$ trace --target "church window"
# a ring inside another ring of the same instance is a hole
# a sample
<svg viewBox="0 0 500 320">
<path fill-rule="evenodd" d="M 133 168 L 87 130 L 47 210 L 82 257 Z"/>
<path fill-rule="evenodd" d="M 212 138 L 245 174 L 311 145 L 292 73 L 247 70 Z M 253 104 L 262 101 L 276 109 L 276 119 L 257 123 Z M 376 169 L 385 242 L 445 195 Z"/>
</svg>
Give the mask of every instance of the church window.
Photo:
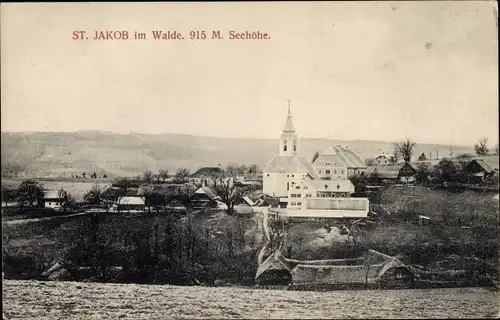
<svg viewBox="0 0 500 320">
<path fill-rule="evenodd" d="M 297 205 L 301 205 L 302 203 L 301 202 L 297 202 Z"/>
<path fill-rule="evenodd" d="M 327 174 L 330 174 L 330 170 L 325 170 L 326 175 Z"/>
<path fill-rule="evenodd" d="M 269 174 L 266 175 L 269 177 Z"/>
<path fill-rule="evenodd" d="M 294 177 L 293 173 L 292 176 L 293 177 Z"/>
<path fill-rule="evenodd" d="M 294 151 L 296 151 L 296 145 L 294 143 Z"/>
<path fill-rule="evenodd" d="M 288 173 L 287 176 L 288 177 L 289 177 Z"/>
<path fill-rule="evenodd" d="M 287 145 L 285 143 L 283 150 L 286 151 L 287 151 Z"/>
<path fill-rule="evenodd" d="M 300 186 L 296 186 L 296 189 L 300 189 Z"/>
</svg>

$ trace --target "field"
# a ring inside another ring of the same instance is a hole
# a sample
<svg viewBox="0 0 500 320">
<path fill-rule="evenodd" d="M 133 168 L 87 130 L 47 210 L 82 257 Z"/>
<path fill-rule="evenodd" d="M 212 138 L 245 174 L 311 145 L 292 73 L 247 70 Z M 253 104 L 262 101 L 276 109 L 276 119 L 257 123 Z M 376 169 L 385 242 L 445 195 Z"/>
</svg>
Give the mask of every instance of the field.
<svg viewBox="0 0 500 320">
<path fill-rule="evenodd" d="M 179 168 L 189 168 L 192 172 L 202 166 L 216 166 L 231 163 L 251 165 L 255 162 L 261 169 L 278 150 L 278 139 L 234 139 L 172 134 L 149 135 L 145 134 L 119 134 L 95 131 L 68 133 L 12 133 L 2 132 L 2 168 L 6 169 L 5 174 L 11 171 L 33 177 L 69 177 L 73 174 L 96 172 L 100 175 L 106 172 L 108 176 L 134 176 L 142 173 L 147 169 L 157 172 L 161 168 L 174 172 Z M 365 158 L 373 157 L 382 152 L 392 152 L 392 144 L 388 142 L 354 140 L 350 141 L 303 138 L 301 142 L 301 154 L 311 159 L 314 153 L 336 144 L 347 145 Z M 425 144 L 416 144 L 414 155 L 433 153 L 446 154 L 449 150 L 449 146 Z M 473 151 L 471 147 L 454 146 L 454 151 L 458 153 L 469 153 Z"/>
<path fill-rule="evenodd" d="M 316 318 L 486 318 L 499 317 L 499 294 L 480 288 L 382 291 L 364 291 L 303 292 L 280 290 L 266 290 L 218 287 L 185 287 L 165 285 L 110 284 L 67 282 L 49 282 L 6 280 L 3 286 L 3 312 L 10 319 L 24 319 L 28 318 L 47 319 L 165 319 L 210 318 L 214 319 L 233 318 L 272 318 L 276 319 L 289 318 L 311 319 Z"/>
<path fill-rule="evenodd" d="M 84 194 L 91 189 L 96 183 L 100 188 L 104 188 L 108 186 L 112 186 L 110 182 L 92 181 L 94 179 L 88 179 L 88 182 L 80 182 L 58 181 L 40 181 L 43 185 L 45 190 L 56 190 L 63 189 L 74 197 L 79 201 L 81 201 Z M 2 186 L 6 188 L 12 189 L 16 189 L 23 180 L 2 180 Z"/>
</svg>

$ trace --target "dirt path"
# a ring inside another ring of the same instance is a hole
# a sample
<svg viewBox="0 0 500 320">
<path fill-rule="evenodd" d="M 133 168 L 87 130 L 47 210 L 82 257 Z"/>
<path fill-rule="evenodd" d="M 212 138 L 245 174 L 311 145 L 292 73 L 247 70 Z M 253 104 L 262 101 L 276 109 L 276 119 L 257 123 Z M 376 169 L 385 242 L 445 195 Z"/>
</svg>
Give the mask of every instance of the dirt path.
<svg viewBox="0 0 500 320">
<path fill-rule="evenodd" d="M 85 215 L 93 213 L 91 211 L 87 211 L 85 212 L 67 215 L 55 216 L 39 218 L 27 219 L 23 219 L 6 221 L 2 221 L 3 226 L 4 225 L 14 225 L 31 223 L 59 219 L 72 217 Z"/>
<path fill-rule="evenodd" d="M 267 208 L 262 211 L 262 223 L 261 223 L 264 236 L 264 243 L 262 248 L 258 255 L 258 265 L 262 264 L 264 260 L 264 256 L 269 245 L 270 238 L 269 233 L 268 219 L 269 213 Z"/>
</svg>

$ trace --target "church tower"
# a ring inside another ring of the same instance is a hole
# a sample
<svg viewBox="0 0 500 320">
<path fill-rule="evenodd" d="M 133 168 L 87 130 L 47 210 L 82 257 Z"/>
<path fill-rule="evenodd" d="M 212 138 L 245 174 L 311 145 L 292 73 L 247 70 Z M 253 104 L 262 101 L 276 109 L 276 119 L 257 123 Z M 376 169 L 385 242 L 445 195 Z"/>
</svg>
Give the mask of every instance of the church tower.
<svg viewBox="0 0 500 320">
<path fill-rule="evenodd" d="M 280 138 L 280 151 L 279 156 L 293 156 L 298 154 L 298 138 L 293 125 L 291 113 L 290 108 L 290 100 L 288 100 L 288 114 L 285 125 Z"/>
</svg>

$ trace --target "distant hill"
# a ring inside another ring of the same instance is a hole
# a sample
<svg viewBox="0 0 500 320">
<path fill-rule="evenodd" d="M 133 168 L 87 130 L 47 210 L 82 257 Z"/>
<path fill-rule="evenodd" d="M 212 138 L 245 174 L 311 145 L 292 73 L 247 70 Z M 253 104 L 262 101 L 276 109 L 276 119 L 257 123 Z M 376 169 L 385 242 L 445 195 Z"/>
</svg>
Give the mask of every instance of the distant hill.
<svg viewBox="0 0 500 320">
<path fill-rule="evenodd" d="M 278 139 L 220 138 L 175 134 L 150 135 L 146 134 L 121 134 L 98 131 L 82 131 L 71 133 L 47 133 L 43 132 L 15 133 L 1 132 L 2 172 L 10 171 L 20 171 L 24 176 L 43 177 L 71 176 L 72 173 L 92 172 L 105 173 L 109 176 L 132 176 L 140 174 L 147 169 L 156 171 L 162 167 L 172 172 L 180 168 L 189 168 L 192 172 L 202 166 L 224 166 L 229 163 L 242 164 L 257 164 L 261 169 L 272 156 L 278 152 Z M 354 140 L 331 140 L 306 138 L 300 140 L 300 154 L 311 160 L 315 151 L 320 151 L 331 145 L 339 144 L 351 148 L 365 158 L 373 157 L 382 152 L 391 153 L 393 145 L 389 142 Z M 438 152 L 440 157 L 450 156 L 450 145 L 417 144 L 414 153 L 416 157 L 423 152 L 428 156 L 431 151 L 433 159 Z M 463 147 L 457 146 L 453 148 L 453 154 L 474 152 L 472 147 Z"/>
</svg>

